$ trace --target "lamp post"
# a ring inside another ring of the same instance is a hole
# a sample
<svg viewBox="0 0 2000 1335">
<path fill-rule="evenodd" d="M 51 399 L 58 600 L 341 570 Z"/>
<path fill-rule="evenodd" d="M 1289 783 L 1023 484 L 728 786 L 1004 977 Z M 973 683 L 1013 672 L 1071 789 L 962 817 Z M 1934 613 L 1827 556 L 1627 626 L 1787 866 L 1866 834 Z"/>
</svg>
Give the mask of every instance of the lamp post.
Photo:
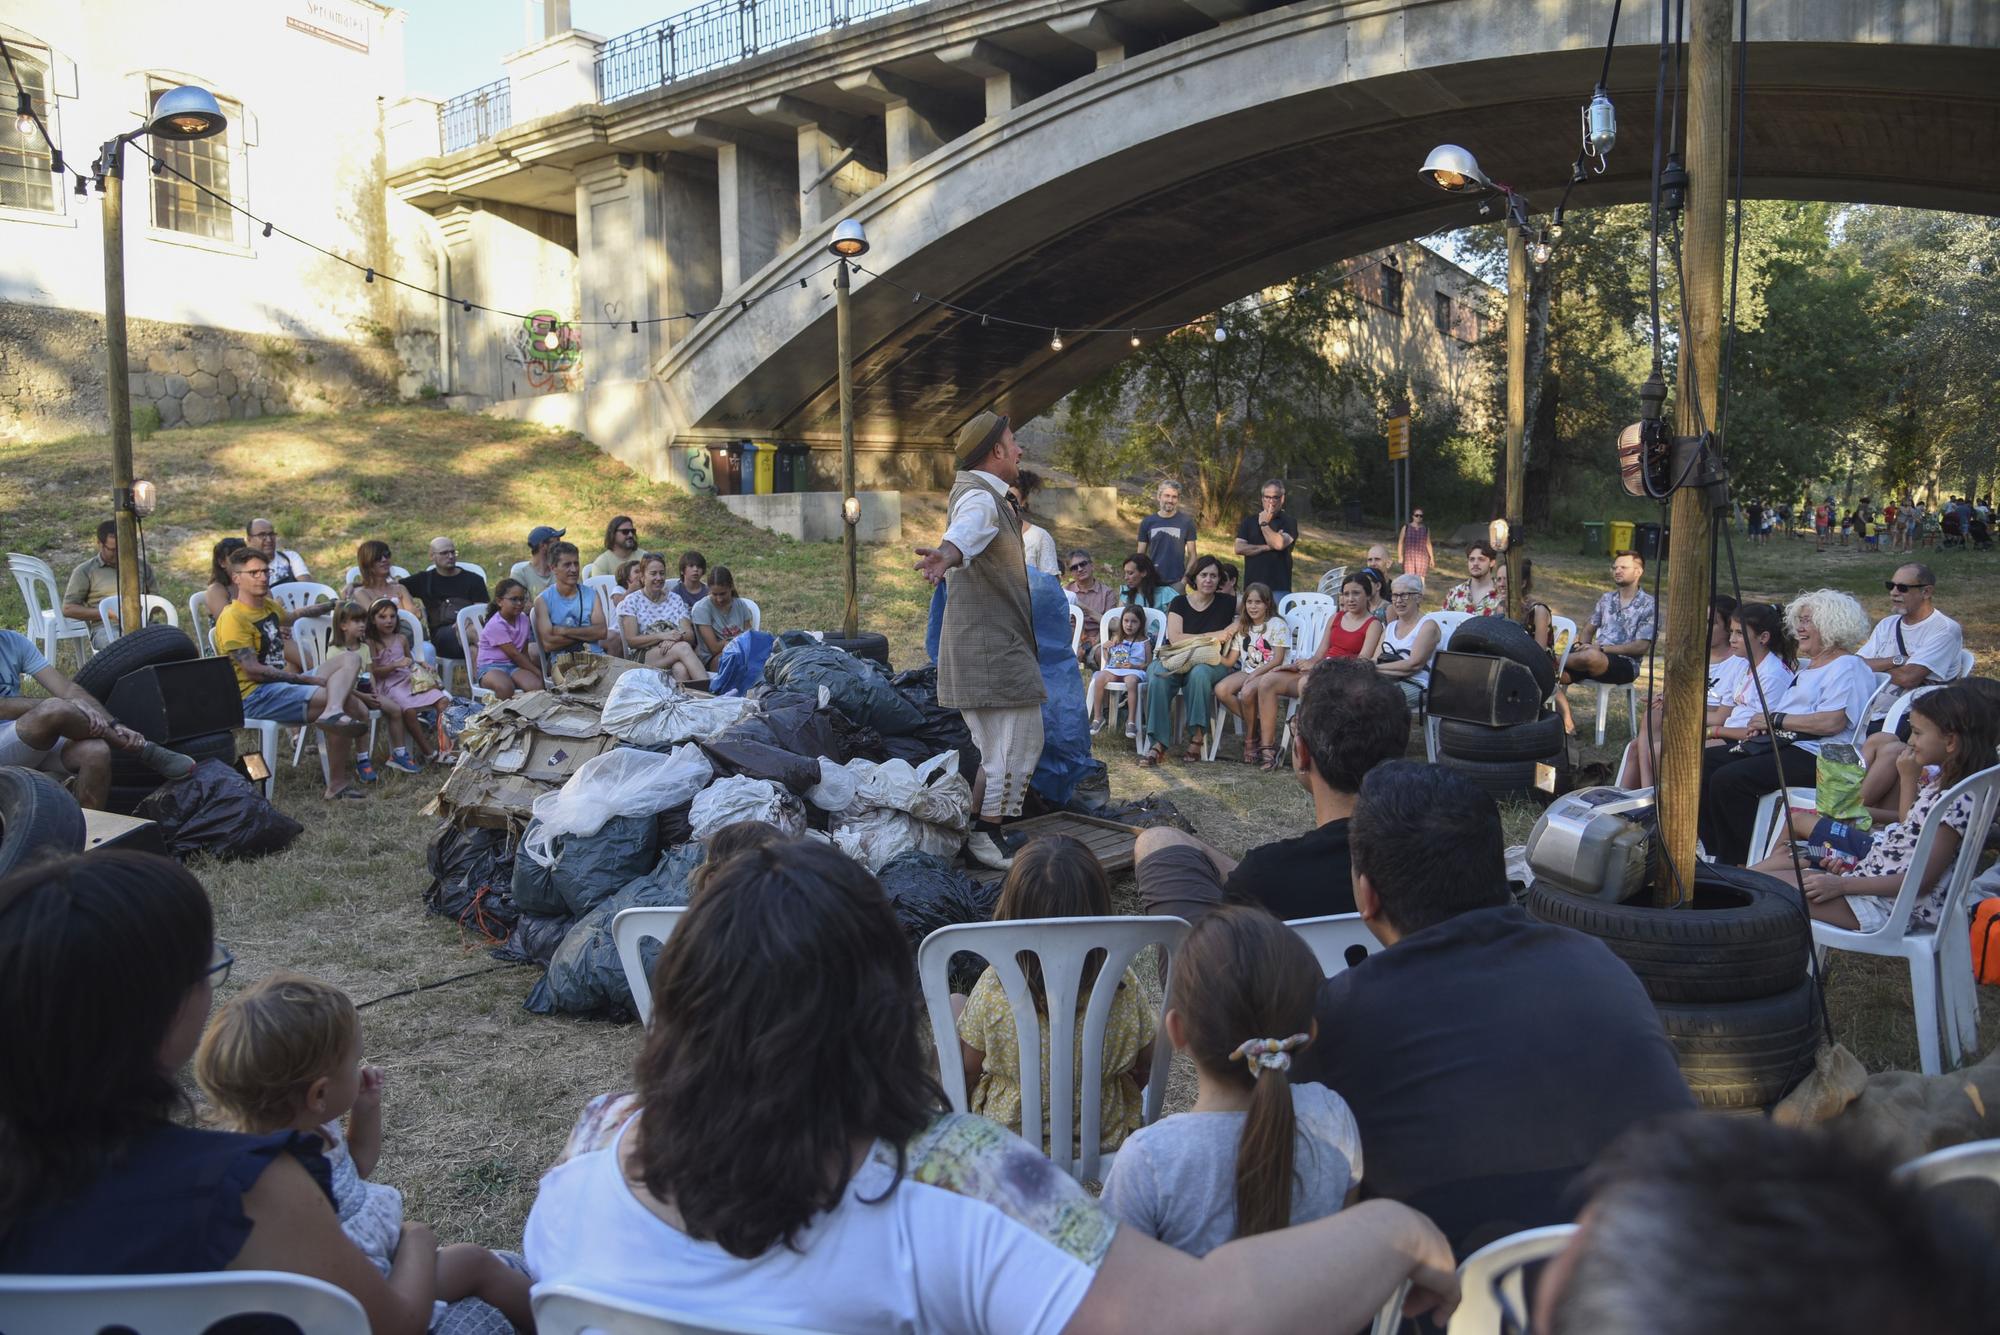
<svg viewBox="0 0 2000 1335">
<path fill-rule="evenodd" d="M 1522 511 L 1525 503 L 1524 452 L 1526 387 L 1526 303 L 1529 274 L 1525 237 L 1528 201 L 1506 185 L 1492 181 L 1481 170 L 1474 154 L 1458 145 L 1444 144 L 1432 149 L 1420 171 L 1434 186 L 1449 193 L 1473 195 L 1499 191 L 1506 198 L 1508 254 L 1507 359 L 1507 418 L 1504 458 L 1504 516 L 1489 529 L 1503 553 L 1507 577 L 1506 616 L 1518 620 L 1520 604 Z"/>
<path fill-rule="evenodd" d="M 842 635 L 851 641 L 858 635 L 857 528 L 860 512 L 856 483 L 853 430 L 852 343 L 850 304 L 850 261 L 864 255 L 870 248 L 861 222 L 850 218 L 838 223 L 828 249 L 837 259 L 835 287 L 841 438 L 841 480 L 844 533 L 844 580 L 845 606 Z"/>
<path fill-rule="evenodd" d="M 226 128 L 226 119 L 214 97 L 203 88 L 182 85 L 159 96 L 145 125 L 104 143 L 91 171 L 99 183 L 102 215 L 108 391 L 112 441 L 113 503 L 118 545 L 118 603 L 121 634 L 135 631 L 144 624 L 135 509 L 124 272 L 122 171 L 123 149 L 128 141 L 146 135 L 169 140 L 193 140 L 213 136 Z"/>
</svg>

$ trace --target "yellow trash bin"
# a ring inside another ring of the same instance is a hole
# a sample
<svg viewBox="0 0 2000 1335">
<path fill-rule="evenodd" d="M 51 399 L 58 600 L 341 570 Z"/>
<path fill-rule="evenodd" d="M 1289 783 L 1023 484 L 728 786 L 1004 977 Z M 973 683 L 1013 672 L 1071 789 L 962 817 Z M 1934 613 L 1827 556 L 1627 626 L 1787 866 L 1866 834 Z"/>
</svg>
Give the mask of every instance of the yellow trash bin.
<svg viewBox="0 0 2000 1335">
<path fill-rule="evenodd" d="M 1635 523 L 1630 521 L 1611 521 L 1609 525 L 1610 550 L 1614 553 L 1633 549 L 1634 544 Z"/>
<path fill-rule="evenodd" d="M 772 494 L 775 490 L 777 447 L 773 442 L 757 440 L 753 487 L 745 487 L 746 493 L 754 490 L 754 494 Z"/>
</svg>

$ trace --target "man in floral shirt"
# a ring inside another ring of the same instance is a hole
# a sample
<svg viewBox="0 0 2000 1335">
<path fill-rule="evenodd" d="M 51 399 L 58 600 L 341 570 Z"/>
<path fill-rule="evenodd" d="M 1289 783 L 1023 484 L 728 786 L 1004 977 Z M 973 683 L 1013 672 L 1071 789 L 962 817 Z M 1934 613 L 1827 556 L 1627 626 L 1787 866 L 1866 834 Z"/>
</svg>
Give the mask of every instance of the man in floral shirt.
<svg viewBox="0 0 2000 1335">
<path fill-rule="evenodd" d="M 1634 550 L 1616 552 L 1611 570 L 1614 588 L 1600 597 L 1578 644 L 1569 651 L 1564 678 L 1565 683 L 1589 680 L 1615 685 L 1629 684 L 1636 679 L 1640 660 L 1650 651 L 1656 631 L 1656 600 L 1643 587 L 1644 559 Z"/>
</svg>

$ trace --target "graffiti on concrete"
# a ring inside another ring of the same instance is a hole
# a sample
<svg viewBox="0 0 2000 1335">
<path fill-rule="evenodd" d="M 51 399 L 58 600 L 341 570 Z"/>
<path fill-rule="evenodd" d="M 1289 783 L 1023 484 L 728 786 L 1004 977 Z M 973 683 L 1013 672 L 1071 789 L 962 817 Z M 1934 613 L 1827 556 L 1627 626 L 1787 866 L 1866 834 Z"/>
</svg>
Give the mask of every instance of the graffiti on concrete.
<svg viewBox="0 0 2000 1335">
<path fill-rule="evenodd" d="M 538 310 L 523 318 L 522 327 L 511 337 L 506 360 L 522 369 L 528 393 L 539 395 L 567 392 L 581 388 L 582 346 L 581 330 L 551 310 Z"/>
</svg>

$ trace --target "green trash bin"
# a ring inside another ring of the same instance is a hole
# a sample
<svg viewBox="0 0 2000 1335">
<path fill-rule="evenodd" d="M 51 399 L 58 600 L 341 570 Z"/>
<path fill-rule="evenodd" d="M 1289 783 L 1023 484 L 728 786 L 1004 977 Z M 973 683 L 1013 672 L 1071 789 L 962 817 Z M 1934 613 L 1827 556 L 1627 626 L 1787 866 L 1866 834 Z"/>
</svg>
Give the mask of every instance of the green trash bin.
<svg viewBox="0 0 2000 1335">
<path fill-rule="evenodd" d="M 1612 552 L 1632 550 L 1636 524 L 1631 521 L 1611 521 L 1609 525 L 1609 548 Z"/>
<path fill-rule="evenodd" d="M 1604 521 L 1583 521 L 1581 526 L 1583 530 L 1583 540 L 1580 554 L 1588 556 L 1603 556 L 1606 551 L 1605 545 L 1606 525 Z"/>
</svg>

